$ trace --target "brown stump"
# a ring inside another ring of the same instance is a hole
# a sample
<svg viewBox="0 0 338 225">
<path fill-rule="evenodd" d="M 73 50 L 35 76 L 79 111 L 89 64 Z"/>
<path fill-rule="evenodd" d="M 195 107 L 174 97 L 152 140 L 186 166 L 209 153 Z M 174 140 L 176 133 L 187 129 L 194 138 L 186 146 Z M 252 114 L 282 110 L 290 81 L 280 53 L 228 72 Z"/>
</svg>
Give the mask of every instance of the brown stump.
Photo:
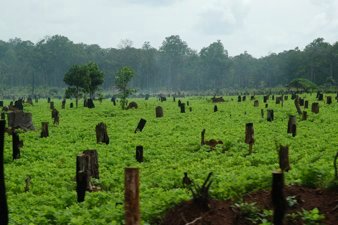
<svg viewBox="0 0 338 225">
<path fill-rule="evenodd" d="M 296 135 L 296 116 L 290 115 L 289 116 L 288 126 L 287 133 L 292 133 L 293 137 L 297 136 Z"/>
<path fill-rule="evenodd" d="M 321 101 L 323 100 L 323 95 L 324 94 L 320 93 L 318 95 L 318 100 Z"/>
<path fill-rule="evenodd" d="M 140 146 L 136 146 L 136 154 L 135 156 L 137 161 L 139 162 L 143 162 L 143 146 L 139 145 Z"/>
<path fill-rule="evenodd" d="M 189 107 L 189 111 L 192 112 L 192 107 Z"/>
<path fill-rule="evenodd" d="M 107 133 L 107 127 L 105 123 L 101 122 L 102 123 L 97 124 L 95 129 L 96 133 L 96 137 L 97 143 L 102 143 L 109 144 L 109 137 Z"/>
<path fill-rule="evenodd" d="M 267 112 L 267 121 L 272 122 L 274 119 L 274 111 L 272 109 L 268 109 Z"/>
<path fill-rule="evenodd" d="M 99 172 L 98 155 L 97 150 L 86 150 L 82 153 L 88 157 L 88 166 L 87 164 L 88 172 L 88 176 L 91 177 L 98 179 L 99 179 Z"/>
<path fill-rule="evenodd" d="M 309 103 L 307 99 L 304 103 L 304 108 L 307 109 L 308 107 L 308 105 Z"/>
<path fill-rule="evenodd" d="M 53 110 L 54 108 L 54 102 L 52 100 L 50 103 L 50 109 Z"/>
<path fill-rule="evenodd" d="M 289 147 L 287 146 L 281 146 L 280 144 L 279 153 L 279 165 L 281 170 L 284 171 L 288 172 L 291 169 L 289 163 Z"/>
<path fill-rule="evenodd" d="M 136 129 L 135 129 L 134 133 L 137 133 L 137 131 L 143 132 L 142 131 L 146 123 L 146 120 L 141 118 Z"/>
<path fill-rule="evenodd" d="M 253 123 L 248 123 L 246 124 L 245 139 L 245 143 L 248 144 L 249 144 L 249 154 L 253 153 L 252 152 L 252 148 L 254 143 L 254 132 Z"/>
<path fill-rule="evenodd" d="M 76 180 L 77 184 L 76 188 L 77 194 L 77 201 L 79 202 L 83 202 L 85 199 L 85 193 L 87 189 L 87 186 L 89 186 L 89 182 L 90 178 L 89 178 L 87 165 L 88 165 L 89 158 L 88 156 L 84 154 L 81 154 L 77 156 L 76 161 Z"/>
<path fill-rule="evenodd" d="M 41 125 L 42 123 L 42 127 L 40 136 L 41 138 L 46 137 L 50 136 L 49 135 L 48 126 L 48 122 L 42 122 Z"/>
<path fill-rule="evenodd" d="M 163 116 L 163 108 L 161 106 L 157 106 L 155 110 L 156 118 L 164 117 Z"/>
<path fill-rule="evenodd" d="M 94 102 L 93 99 L 89 98 L 87 101 L 87 106 L 89 109 L 94 108 L 95 108 Z"/>
<path fill-rule="evenodd" d="M 19 136 L 16 131 L 13 131 L 12 134 L 12 146 L 13 156 L 13 160 L 19 159 L 20 157 L 20 147 L 24 146 L 23 145 L 23 141 L 21 141 L 19 140 Z"/>
<path fill-rule="evenodd" d="M 57 109 L 56 111 L 55 107 L 52 111 L 53 124 L 56 125 L 60 124 L 59 123 L 59 113 Z"/>
<path fill-rule="evenodd" d="M 4 120 L 0 120 L 0 224 L 2 224 L 7 225 L 9 221 L 8 218 L 8 210 L 6 194 L 5 182 L 4 175 L 4 162 L 3 158 L 4 152 L 4 141 L 5 125 L 6 121 Z"/>
<path fill-rule="evenodd" d="M 265 104 L 265 108 L 268 108 L 268 104 Z"/>
<path fill-rule="evenodd" d="M 276 97 L 276 104 L 280 104 L 281 100 L 282 97 Z"/>
<path fill-rule="evenodd" d="M 332 97 L 331 96 L 327 96 L 327 100 L 326 103 L 328 104 L 332 104 Z"/>
<path fill-rule="evenodd" d="M 51 102 L 51 98 L 49 96 L 47 99 L 48 104 L 49 103 Z"/>
<path fill-rule="evenodd" d="M 286 211 L 286 202 L 284 194 L 284 177 L 283 172 L 273 172 L 273 176 L 272 187 L 271 195 L 273 207 L 273 224 L 276 225 L 283 225 L 284 223 L 284 218 Z"/>
<path fill-rule="evenodd" d="M 256 100 L 254 102 L 254 107 L 259 107 L 259 102 L 260 101 Z"/>
<path fill-rule="evenodd" d="M 180 111 L 181 113 L 185 113 L 185 103 L 181 103 L 180 107 Z"/>
<path fill-rule="evenodd" d="M 303 111 L 302 118 L 302 120 L 307 120 L 307 111 Z"/>
<path fill-rule="evenodd" d="M 299 102 L 299 97 L 297 96 L 294 101 L 295 106 L 299 115 L 303 114 L 302 113 Z"/>
<path fill-rule="evenodd" d="M 140 211 L 139 196 L 139 169 L 137 168 L 125 168 L 125 221 L 125 225 L 140 225 L 141 223 Z"/>
<path fill-rule="evenodd" d="M 312 102 L 312 107 L 311 111 L 314 113 L 318 114 L 319 112 L 319 103 L 315 102 L 313 104 Z"/>
</svg>

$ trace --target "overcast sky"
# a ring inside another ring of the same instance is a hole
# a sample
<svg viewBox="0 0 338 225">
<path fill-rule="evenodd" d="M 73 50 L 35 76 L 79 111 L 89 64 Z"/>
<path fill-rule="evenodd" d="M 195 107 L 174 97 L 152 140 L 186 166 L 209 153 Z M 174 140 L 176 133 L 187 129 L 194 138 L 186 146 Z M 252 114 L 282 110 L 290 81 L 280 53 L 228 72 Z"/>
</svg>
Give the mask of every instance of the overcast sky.
<svg viewBox="0 0 338 225">
<path fill-rule="evenodd" d="M 0 0 L 0 40 L 7 41 L 11 38 L 17 37 L 26 40 L 30 40 L 35 43 L 48 35 L 60 34 L 65 36 L 76 43 L 97 44 L 104 48 L 117 47 L 122 40 L 129 39 L 133 42 L 133 46 L 139 48 L 145 41 L 149 41 L 152 46 L 158 48 L 166 37 L 174 34 L 179 36 L 193 49 L 197 51 L 220 39 L 231 56 L 237 55 L 245 51 L 257 57 L 279 52 L 297 47 L 302 48 L 318 37 L 322 37 L 331 44 L 338 41 L 338 1 L 334 0 Z"/>
</svg>

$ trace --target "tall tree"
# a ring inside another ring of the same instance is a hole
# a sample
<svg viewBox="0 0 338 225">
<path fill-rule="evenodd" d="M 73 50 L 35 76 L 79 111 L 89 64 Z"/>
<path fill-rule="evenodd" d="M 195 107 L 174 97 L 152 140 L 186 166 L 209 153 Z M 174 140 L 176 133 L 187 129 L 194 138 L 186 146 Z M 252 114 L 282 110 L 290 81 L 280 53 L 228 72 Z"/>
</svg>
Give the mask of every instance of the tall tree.
<svg viewBox="0 0 338 225">
<path fill-rule="evenodd" d="M 135 92 L 135 90 L 128 87 L 128 83 L 130 82 L 134 75 L 134 71 L 131 68 L 127 67 L 123 67 L 119 69 L 115 76 L 115 86 L 118 88 L 119 92 L 120 101 L 121 107 L 123 110 L 126 109 L 127 97 L 134 92 Z"/>
<path fill-rule="evenodd" d="M 78 100 L 82 93 L 88 88 L 88 84 L 90 81 L 88 70 L 86 66 L 77 65 L 73 65 L 65 75 L 64 78 L 64 82 L 69 86 L 66 92 L 67 95 L 74 96 L 76 99 L 76 107 L 78 107 Z"/>
</svg>

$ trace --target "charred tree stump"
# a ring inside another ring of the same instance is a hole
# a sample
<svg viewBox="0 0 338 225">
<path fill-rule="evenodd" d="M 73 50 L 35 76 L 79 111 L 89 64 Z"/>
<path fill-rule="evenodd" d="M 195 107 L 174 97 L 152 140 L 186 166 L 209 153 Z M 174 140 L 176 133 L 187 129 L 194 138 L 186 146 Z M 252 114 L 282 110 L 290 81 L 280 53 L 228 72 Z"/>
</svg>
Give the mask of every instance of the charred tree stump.
<svg viewBox="0 0 338 225">
<path fill-rule="evenodd" d="M 187 172 L 184 172 L 184 176 L 182 180 L 183 185 L 186 186 L 190 186 L 192 184 L 192 180 L 188 177 Z"/>
<path fill-rule="evenodd" d="M 304 103 L 304 108 L 307 109 L 308 107 L 308 105 L 309 103 L 307 99 Z"/>
<path fill-rule="evenodd" d="M 323 95 L 324 94 L 320 93 L 318 95 L 318 101 L 322 101 L 323 99 Z"/>
<path fill-rule="evenodd" d="M 303 111 L 302 116 L 302 120 L 304 120 L 302 121 L 307 120 L 307 111 Z"/>
<path fill-rule="evenodd" d="M 264 109 L 261 109 L 261 117 L 264 118 Z"/>
<path fill-rule="evenodd" d="M 49 135 L 48 126 L 48 122 L 42 122 L 41 125 L 42 123 L 42 127 L 40 136 L 41 138 L 46 137 L 50 136 Z"/>
<path fill-rule="evenodd" d="M 140 225 L 141 223 L 140 211 L 139 194 L 139 169 L 137 168 L 125 168 L 125 221 L 125 225 Z"/>
<path fill-rule="evenodd" d="M 253 123 L 248 123 L 246 124 L 245 137 L 245 143 L 249 145 L 249 154 L 253 153 L 252 152 L 252 148 L 254 143 L 254 130 Z"/>
<path fill-rule="evenodd" d="M 136 129 L 135 129 L 134 133 L 137 133 L 137 131 L 142 132 L 143 129 L 146 123 L 146 120 L 141 118 Z"/>
<path fill-rule="evenodd" d="M 304 106 L 305 102 L 305 100 L 301 98 L 299 100 L 299 104 L 300 106 Z"/>
<path fill-rule="evenodd" d="M 280 144 L 279 153 L 279 165 L 281 170 L 284 171 L 288 172 L 291 168 L 289 164 L 289 147 L 287 146 L 281 146 Z"/>
<path fill-rule="evenodd" d="M 51 98 L 49 96 L 47 99 L 47 103 L 50 103 L 51 102 Z"/>
<path fill-rule="evenodd" d="M 95 129 L 96 133 L 96 139 L 97 143 L 104 143 L 108 145 L 109 143 L 109 137 L 107 133 L 107 127 L 105 123 L 101 122 L 102 123 L 97 124 Z"/>
<path fill-rule="evenodd" d="M 185 103 L 181 103 L 180 107 L 180 111 L 181 113 L 185 113 Z"/>
<path fill-rule="evenodd" d="M 260 101 L 256 100 L 254 102 L 254 107 L 259 107 L 259 102 Z"/>
<path fill-rule="evenodd" d="M 268 104 L 265 104 L 265 108 L 268 108 Z"/>
<path fill-rule="evenodd" d="M 283 172 L 273 172 L 273 176 L 272 187 L 271 195 L 273 207 L 273 224 L 276 225 L 283 225 L 284 223 L 284 218 L 286 211 L 286 200 L 284 194 L 284 177 Z"/>
<path fill-rule="evenodd" d="M 70 103 L 70 108 L 73 108 L 74 107 L 73 103 Z"/>
<path fill-rule="evenodd" d="M 238 102 L 241 102 L 242 98 L 241 100 L 241 96 L 238 96 Z"/>
<path fill-rule="evenodd" d="M 243 102 L 246 101 L 246 96 L 244 96 L 246 95 L 242 96 L 242 100 Z"/>
<path fill-rule="evenodd" d="M 1 101 L 0 102 L 0 107 L 3 107 L 4 104 L 3 103 L 5 102 Z"/>
<path fill-rule="evenodd" d="M 155 110 L 156 118 L 159 118 L 163 117 L 163 108 L 161 106 L 157 106 Z"/>
<path fill-rule="evenodd" d="M 87 106 L 89 109 L 94 108 L 95 108 L 94 102 L 93 99 L 89 98 L 87 101 Z"/>
<path fill-rule="evenodd" d="M 20 157 L 20 147 L 24 146 L 23 145 L 23 142 L 19 140 L 19 136 L 15 130 L 12 133 L 12 146 L 13 156 L 13 160 L 19 159 Z"/>
<path fill-rule="evenodd" d="M 4 120 L 0 120 L 0 224 L 7 225 L 9 221 L 8 220 L 8 210 L 6 194 L 5 182 L 4 175 L 4 157 L 3 159 L 4 151 L 4 143 L 5 125 L 6 121 Z"/>
<path fill-rule="evenodd" d="M 181 107 L 181 100 L 178 100 L 178 107 Z"/>
<path fill-rule="evenodd" d="M 275 96 L 273 94 L 272 96 L 272 100 L 275 100 Z"/>
<path fill-rule="evenodd" d="M 65 109 L 66 99 L 63 99 L 62 102 L 62 109 Z"/>
<path fill-rule="evenodd" d="M 192 107 L 189 107 L 189 111 L 192 112 Z"/>
<path fill-rule="evenodd" d="M 139 145 L 140 146 L 136 146 L 136 160 L 139 162 L 143 162 L 143 146 Z"/>
<path fill-rule="evenodd" d="M 296 116 L 290 115 L 289 116 L 288 126 L 287 133 L 291 133 L 293 136 L 294 138 L 296 135 Z"/>
<path fill-rule="evenodd" d="M 176 99 L 173 95 L 173 102 L 177 101 L 176 100 Z"/>
<path fill-rule="evenodd" d="M 318 114 L 319 112 L 319 103 L 315 102 L 313 104 L 312 102 L 312 107 L 311 111 L 314 113 Z"/>
<path fill-rule="evenodd" d="M 215 105 L 213 110 L 215 111 L 213 112 L 217 112 L 218 110 L 218 109 L 217 105 Z"/>
<path fill-rule="evenodd" d="M 50 109 L 53 110 L 54 108 L 54 102 L 52 100 L 50 103 Z"/>
<path fill-rule="evenodd" d="M 263 102 L 266 103 L 267 103 L 267 102 L 269 98 L 269 96 L 267 95 L 265 96 L 263 96 Z"/>
<path fill-rule="evenodd" d="M 87 173 L 89 177 L 93 177 L 94 178 L 99 179 L 99 170 L 98 155 L 97 150 L 86 150 L 82 153 L 88 157 L 87 166 L 88 171 Z"/>
<path fill-rule="evenodd" d="M 332 97 L 331 96 L 327 96 L 327 100 L 326 103 L 328 104 L 332 104 Z"/>
<path fill-rule="evenodd" d="M 297 112 L 300 116 L 302 113 L 299 102 L 299 97 L 297 96 L 294 101 L 295 106 L 297 110 Z"/>
<path fill-rule="evenodd" d="M 201 145 L 204 145 L 205 143 L 205 129 L 203 129 L 201 133 Z"/>
<path fill-rule="evenodd" d="M 274 111 L 272 109 L 268 109 L 267 112 L 267 121 L 272 122 L 274 119 Z"/>
<path fill-rule="evenodd" d="M 191 105 L 190 104 L 189 100 L 188 102 L 187 100 L 187 106 Z"/>
<path fill-rule="evenodd" d="M 89 159 L 87 155 L 83 154 L 81 154 L 77 156 L 76 161 L 76 180 L 77 184 L 76 188 L 77 194 L 77 201 L 79 202 L 83 202 L 85 199 L 85 193 L 87 189 L 87 186 L 89 186 L 89 182 L 88 169 L 87 167 Z"/>
<path fill-rule="evenodd" d="M 288 99 L 288 95 L 285 95 L 284 98 L 285 101 L 289 100 Z"/>
<path fill-rule="evenodd" d="M 250 99 L 253 100 L 255 99 L 255 96 L 253 94 Z"/>
<path fill-rule="evenodd" d="M 5 114 L 6 116 L 5 112 L 1 112 L 1 120 L 5 120 Z"/>
<path fill-rule="evenodd" d="M 57 109 L 56 111 L 55 107 L 52 111 L 53 124 L 56 125 L 60 124 L 59 123 L 59 113 Z"/>
<path fill-rule="evenodd" d="M 84 99 L 83 105 L 84 107 L 88 107 L 88 100 L 86 99 Z"/>
<path fill-rule="evenodd" d="M 276 104 L 280 104 L 281 100 L 281 97 L 276 97 L 276 101 L 275 102 Z"/>
</svg>

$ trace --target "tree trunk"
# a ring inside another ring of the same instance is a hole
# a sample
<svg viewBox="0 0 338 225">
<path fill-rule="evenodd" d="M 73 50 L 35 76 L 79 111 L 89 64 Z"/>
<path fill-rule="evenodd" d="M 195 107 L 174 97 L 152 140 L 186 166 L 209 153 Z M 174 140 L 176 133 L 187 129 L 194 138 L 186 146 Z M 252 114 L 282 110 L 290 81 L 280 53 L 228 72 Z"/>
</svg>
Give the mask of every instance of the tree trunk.
<svg viewBox="0 0 338 225">
<path fill-rule="evenodd" d="M 296 116 L 290 115 L 289 116 L 288 126 L 287 133 L 292 133 L 293 137 L 296 136 Z"/>
<path fill-rule="evenodd" d="M 319 103 L 315 102 L 316 103 L 312 103 L 312 107 L 311 111 L 314 113 L 318 114 L 319 112 Z"/>
<path fill-rule="evenodd" d="M 0 120 L 0 224 L 7 225 L 9 221 L 8 220 L 8 210 L 6 194 L 5 182 L 4 175 L 4 157 L 3 159 L 4 151 L 4 143 L 5 125 L 6 121 L 4 120 Z"/>
<path fill-rule="evenodd" d="M 284 218 L 286 211 L 286 202 L 284 194 L 284 177 L 283 172 L 273 172 L 272 190 L 271 193 L 272 200 L 273 206 L 273 224 L 276 225 L 283 225 L 284 223 Z"/>
<path fill-rule="evenodd" d="M 41 138 L 46 137 L 50 136 L 49 135 L 48 126 L 48 122 L 42 122 L 41 125 L 42 123 L 42 128 L 40 136 Z"/>
<path fill-rule="evenodd" d="M 140 209 L 139 198 L 139 169 L 137 168 L 125 168 L 125 221 L 125 225 L 140 225 L 141 223 Z"/>
<path fill-rule="evenodd" d="M 101 123 L 97 124 L 95 129 L 96 131 L 96 137 L 97 143 L 102 143 L 109 144 L 109 137 L 107 133 L 107 128 L 106 123 L 105 125 L 102 121 Z"/>
<path fill-rule="evenodd" d="M 281 146 L 280 144 L 279 153 L 279 165 L 281 170 L 284 171 L 288 172 L 291 169 L 289 163 L 289 147 L 287 146 Z"/>
<path fill-rule="evenodd" d="M 156 118 L 164 117 L 163 116 L 163 108 L 161 106 L 157 106 L 155 110 Z"/>
</svg>

